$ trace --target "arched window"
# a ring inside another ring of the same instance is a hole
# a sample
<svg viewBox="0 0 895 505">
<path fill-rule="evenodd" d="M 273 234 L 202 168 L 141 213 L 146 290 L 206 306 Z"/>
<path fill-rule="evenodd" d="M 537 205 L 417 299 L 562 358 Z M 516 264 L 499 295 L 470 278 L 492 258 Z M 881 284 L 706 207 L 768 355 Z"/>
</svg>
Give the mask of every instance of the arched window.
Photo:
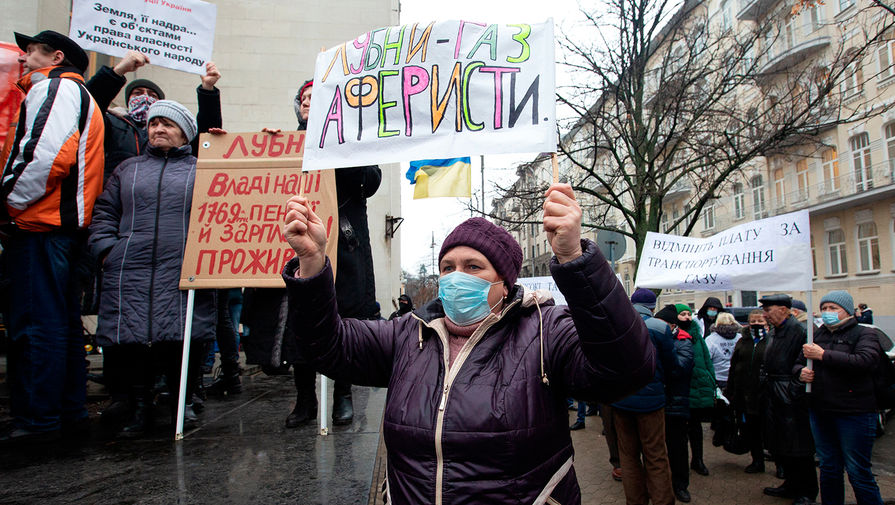
<svg viewBox="0 0 895 505">
<path fill-rule="evenodd" d="M 840 275 L 848 272 L 847 265 L 847 260 L 845 239 L 845 235 L 842 229 L 838 228 L 827 232 L 827 239 L 829 258 L 829 275 Z"/>
<path fill-rule="evenodd" d="M 736 183 L 733 187 L 733 193 L 735 217 L 737 220 L 745 218 L 745 211 L 744 188 L 742 183 Z"/>
<path fill-rule="evenodd" d="M 831 147 L 822 151 L 822 166 L 824 185 L 824 193 L 829 193 L 839 190 L 838 154 L 835 147 Z"/>
<path fill-rule="evenodd" d="M 856 191 L 865 191 L 873 188 L 873 180 L 871 154 L 869 137 L 868 133 L 864 132 L 850 138 L 849 142 L 853 157 L 853 165 Z"/>
<path fill-rule="evenodd" d="M 880 261 L 877 228 L 874 222 L 866 222 L 858 225 L 857 232 L 859 259 L 859 263 L 858 267 L 860 272 L 871 272 L 880 270 Z"/>
<path fill-rule="evenodd" d="M 760 219 L 767 217 L 766 208 L 765 194 L 763 182 L 763 177 L 760 175 L 755 175 L 750 182 L 750 186 L 752 190 L 753 204 L 753 219 Z"/>
</svg>

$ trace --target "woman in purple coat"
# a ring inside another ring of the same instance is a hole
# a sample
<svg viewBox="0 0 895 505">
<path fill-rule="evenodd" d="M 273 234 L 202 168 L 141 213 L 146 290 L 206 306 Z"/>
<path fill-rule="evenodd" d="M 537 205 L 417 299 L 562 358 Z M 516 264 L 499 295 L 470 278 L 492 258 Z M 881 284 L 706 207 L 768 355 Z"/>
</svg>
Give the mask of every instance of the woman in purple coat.
<svg viewBox="0 0 895 505">
<path fill-rule="evenodd" d="M 573 450 L 568 428 L 567 397 L 610 403 L 643 387 L 653 377 L 656 358 L 645 326 L 595 243 L 580 238 L 581 211 L 569 185 L 553 185 L 546 194 L 544 224 L 554 255 L 550 270 L 569 306 L 555 306 L 547 293 L 528 291 L 515 284 L 522 262 L 522 249 L 507 231 L 479 217 L 460 224 L 444 241 L 439 256 L 439 298 L 393 321 L 341 319 L 337 313 L 331 265 L 325 255 L 325 228 L 303 197 L 293 197 L 287 204 L 285 235 L 297 254 L 283 271 L 289 294 L 290 322 L 300 345 L 319 371 L 335 379 L 362 385 L 388 387 L 383 432 L 388 452 L 387 493 L 392 504 L 503 503 L 581 503 L 581 496 L 572 463 Z"/>
</svg>

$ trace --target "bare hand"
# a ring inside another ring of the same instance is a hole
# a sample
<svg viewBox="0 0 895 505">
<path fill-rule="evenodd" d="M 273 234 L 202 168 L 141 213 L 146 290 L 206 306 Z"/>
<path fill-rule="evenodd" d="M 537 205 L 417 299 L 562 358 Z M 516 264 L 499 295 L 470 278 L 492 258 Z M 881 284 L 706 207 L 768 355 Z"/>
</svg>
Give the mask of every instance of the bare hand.
<svg viewBox="0 0 895 505">
<path fill-rule="evenodd" d="M 820 360 L 822 359 L 825 350 L 816 344 L 807 344 L 807 343 L 803 345 L 803 354 L 807 359 Z"/>
<path fill-rule="evenodd" d="M 229 132 L 221 128 L 209 128 L 206 132 L 215 135 L 225 135 Z"/>
<path fill-rule="evenodd" d="M 300 267 L 299 276 L 304 278 L 314 276 L 322 270 L 325 264 L 326 230 L 322 220 L 312 211 L 307 199 L 301 196 L 293 196 L 287 201 L 284 231 L 285 238 L 296 253 L 300 261 Z"/>
<path fill-rule="evenodd" d="M 813 382 L 815 373 L 814 371 L 804 367 L 800 373 L 799 380 L 804 383 L 809 383 Z"/>
<path fill-rule="evenodd" d="M 279 134 L 282 130 L 278 128 L 271 128 L 263 127 L 261 131 L 265 133 L 274 134 Z"/>
<path fill-rule="evenodd" d="M 559 262 L 564 263 L 573 260 L 582 255 L 580 232 L 582 213 L 579 205 L 575 199 L 574 192 L 569 184 L 553 184 L 547 191 L 544 206 L 544 228 L 547 233 L 550 245 Z"/>
<path fill-rule="evenodd" d="M 213 90 L 216 83 L 221 77 L 221 74 L 218 70 L 214 62 L 208 62 L 206 65 L 206 74 L 200 78 L 202 82 L 201 87 L 206 90 Z"/>
<path fill-rule="evenodd" d="M 149 57 L 142 53 L 134 50 L 129 50 L 124 57 L 113 69 L 116 74 L 123 77 L 126 73 L 134 71 L 141 67 L 150 63 Z"/>
</svg>

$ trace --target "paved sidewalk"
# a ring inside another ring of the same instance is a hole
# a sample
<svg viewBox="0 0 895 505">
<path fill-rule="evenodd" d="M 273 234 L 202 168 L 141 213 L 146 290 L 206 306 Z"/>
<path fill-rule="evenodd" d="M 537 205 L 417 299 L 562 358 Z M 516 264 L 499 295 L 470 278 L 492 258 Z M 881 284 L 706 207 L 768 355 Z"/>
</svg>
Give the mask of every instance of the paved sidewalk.
<svg viewBox="0 0 895 505">
<path fill-rule="evenodd" d="M 704 461 L 710 472 L 710 476 L 702 476 L 691 472 L 689 489 L 693 505 L 729 505 L 746 504 L 789 505 L 792 501 L 765 496 L 761 490 L 768 486 L 777 486 L 782 482 L 774 477 L 775 465 L 767 462 L 765 474 L 746 474 L 743 470 L 751 460 L 749 455 L 735 456 L 711 445 L 711 432 L 705 423 Z M 625 504 L 622 483 L 613 480 L 610 474 L 611 466 L 608 461 L 608 451 L 605 440 L 601 433 L 603 424 L 598 416 L 587 417 L 585 429 L 572 432 L 573 443 L 576 451 L 575 466 L 582 492 L 582 505 L 592 505 Z M 895 434 L 890 432 L 878 439 L 874 448 L 873 467 L 885 503 L 895 503 Z M 851 488 L 846 478 L 846 503 L 856 503 Z M 575 421 L 575 412 L 570 412 L 570 424 Z"/>
</svg>

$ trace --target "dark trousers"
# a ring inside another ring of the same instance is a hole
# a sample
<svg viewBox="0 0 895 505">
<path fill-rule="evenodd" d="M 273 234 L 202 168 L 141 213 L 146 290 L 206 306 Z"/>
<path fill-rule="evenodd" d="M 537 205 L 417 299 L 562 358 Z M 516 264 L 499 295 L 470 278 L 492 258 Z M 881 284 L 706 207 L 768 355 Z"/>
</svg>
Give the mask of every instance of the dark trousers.
<svg viewBox="0 0 895 505">
<path fill-rule="evenodd" d="M 702 421 L 706 420 L 711 418 L 712 412 L 712 408 L 701 408 L 699 409 L 691 409 L 689 419 L 687 425 L 687 435 L 689 439 L 691 451 L 691 460 L 696 461 L 702 461 L 703 457 L 703 440 L 704 434 L 703 432 Z"/>
<path fill-rule="evenodd" d="M 616 408 L 613 412 L 618 436 L 619 453 L 623 475 L 622 483 L 628 505 L 646 505 L 650 502 L 655 505 L 670 505 L 674 504 L 671 476 L 665 441 L 665 422 L 664 409 L 648 413 L 639 413 L 624 411 Z"/>
<path fill-rule="evenodd" d="M 238 338 L 237 328 L 233 321 L 230 309 L 229 290 L 223 289 L 218 291 L 217 300 L 217 315 L 216 338 L 221 356 L 221 364 L 224 374 L 232 374 L 238 372 L 238 364 L 239 360 L 238 347 Z"/>
<path fill-rule="evenodd" d="M 744 433 L 747 439 L 753 463 L 764 465 L 764 454 L 763 441 L 761 429 L 761 419 L 759 415 L 745 414 Z"/>
<path fill-rule="evenodd" d="M 810 415 L 811 428 L 820 462 L 820 490 L 822 502 L 826 505 L 844 505 L 844 492 L 843 471 L 847 472 L 858 504 L 863 505 L 882 505 L 883 501 L 877 484 L 871 470 L 871 454 L 876 435 L 877 414 L 875 412 L 851 415 L 840 415 L 811 410 Z"/>
<path fill-rule="evenodd" d="M 782 485 L 799 497 L 807 497 L 813 500 L 817 497 L 818 489 L 817 473 L 813 456 L 775 456 L 775 460 L 777 464 L 782 466 L 785 474 L 785 480 Z"/>
<path fill-rule="evenodd" d="M 297 362 L 293 364 L 293 376 L 299 401 L 303 400 L 310 396 L 316 398 L 316 373 L 309 364 Z M 333 398 L 351 395 L 351 383 L 339 381 L 335 381 L 332 394 Z"/>
<path fill-rule="evenodd" d="M 665 421 L 667 452 L 671 471 L 673 488 L 687 490 L 689 485 L 688 446 L 687 428 L 688 418 L 681 416 L 666 416 Z"/>
<path fill-rule="evenodd" d="M 613 415 L 613 408 L 608 404 L 600 404 L 600 415 L 603 425 L 603 432 L 607 445 L 609 453 L 609 461 L 613 468 L 620 468 L 620 462 L 617 435 Z"/>
<path fill-rule="evenodd" d="M 16 427 L 34 431 L 48 431 L 60 428 L 62 423 L 76 421 L 86 417 L 86 370 L 84 341 L 80 317 L 79 289 L 76 268 L 81 239 L 79 234 L 58 232 L 33 233 L 20 231 L 4 241 L 3 262 L 6 275 L 10 282 L 9 300 L 5 312 L 5 320 L 10 341 L 8 360 L 8 382 L 10 390 L 10 409 Z"/>
<path fill-rule="evenodd" d="M 181 341 L 154 342 L 151 346 L 144 344 L 119 344 L 116 351 L 119 358 L 128 364 L 127 371 L 124 375 L 125 387 L 131 396 L 139 400 L 151 401 L 152 390 L 158 377 L 163 374 L 166 378 L 167 388 L 175 406 L 179 393 L 183 345 Z M 191 397 L 197 388 L 196 380 L 203 356 L 202 345 L 197 341 L 192 341 L 188 366 L 186 403 L 191 403 Z"/>
</svg>

